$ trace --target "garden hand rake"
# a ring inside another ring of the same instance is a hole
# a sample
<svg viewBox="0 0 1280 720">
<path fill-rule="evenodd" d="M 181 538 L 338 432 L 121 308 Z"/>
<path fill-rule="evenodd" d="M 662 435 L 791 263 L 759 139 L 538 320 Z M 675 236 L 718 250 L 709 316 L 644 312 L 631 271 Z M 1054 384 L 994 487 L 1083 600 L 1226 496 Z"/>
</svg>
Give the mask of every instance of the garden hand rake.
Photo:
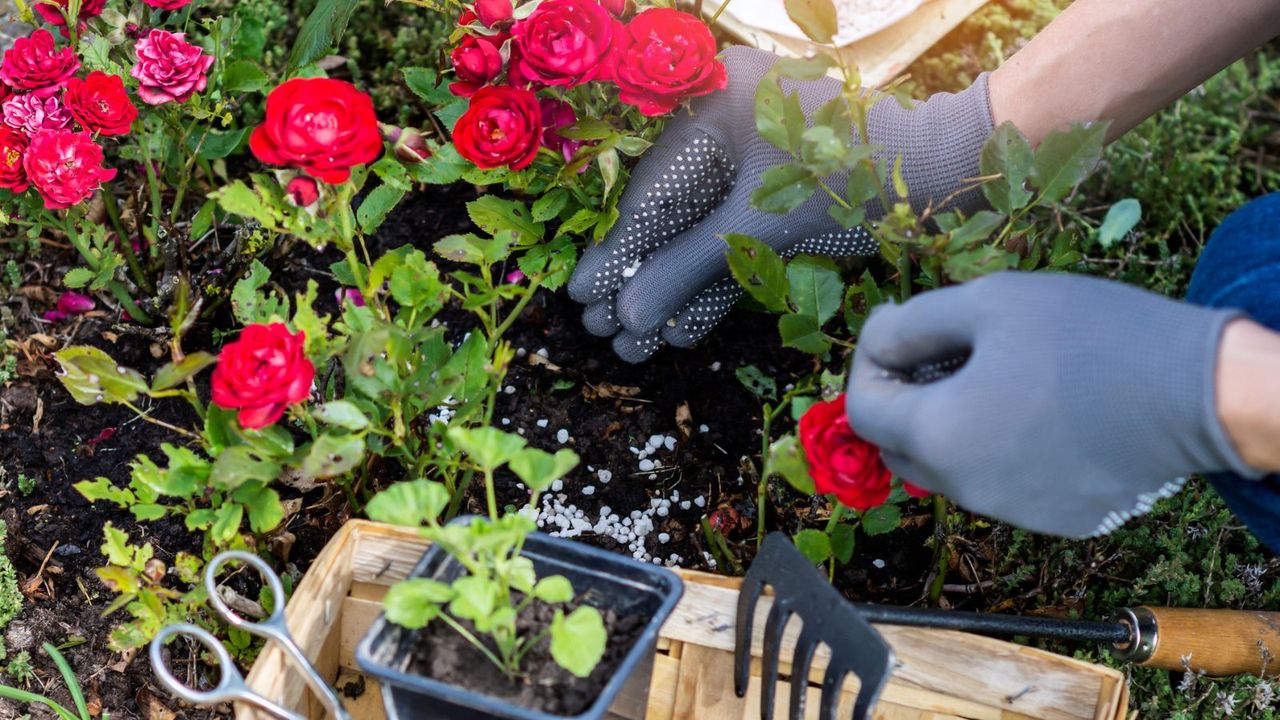
<svg viewBox="0 0 1280 720">
<path fill-rule="evenodd" d="M 1186 608 L 1135 607 L 1118 609 L 1108 622 L 921 608 L 905 608 L 845 601 L 784 533 L 771 533 L 765 540 L 744 581 L 738 603 L 735 654 L 735 688 L 739 696 L 746 694 L 751 655 L 751 639 L 755 609 L 766 585 L 773 587 L 775 598 L 764 629 L 761 719 L 772 719 L 783 630 L 793 613 L 804 622 L 792 661 L 790 719 L 803 718 L 808 673 L 818 643 L 828 645 L 832 658 L 823 682 L 821 720 L 833 718 L 840 701 L 842 680 L 851 671 L 862 681 L 852 718 L 863 720 L 889 678 L 893 663 L 893 652 L 869 623 L 944 629 L 987 635 L 1022 636 L 1102 644 L 1114 658 L 1148 667 L 1221 676 L 1245 674 L 1272 676 L 1280 673 L 1280 612 Z"/>
</svg>

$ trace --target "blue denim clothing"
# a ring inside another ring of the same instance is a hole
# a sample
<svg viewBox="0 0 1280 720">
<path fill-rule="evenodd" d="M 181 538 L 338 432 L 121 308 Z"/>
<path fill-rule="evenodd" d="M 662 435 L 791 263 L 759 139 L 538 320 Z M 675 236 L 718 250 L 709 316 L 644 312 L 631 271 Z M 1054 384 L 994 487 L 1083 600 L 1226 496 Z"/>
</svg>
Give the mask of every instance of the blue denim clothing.
<svg viewBox="0 0 1280 720">
<path fill-rule="evenodd" d="M 1186 299 L 1192 303 L 1213 307 L 1229 307 L 1243 309 L 1256 321 L 1273 329 L 1280 330 L 1280 192 L 1254 199 L 1228 216 L 1212 234 L 1195 267 Z M 1280 475 L 1271 475 L 1260 481 L 1249 481 L 1231 473 L 1210 475 L 1211 482 L 1229 506 L 1261 541 L 1276 552 L 1280 552 Z"/>
</svg>

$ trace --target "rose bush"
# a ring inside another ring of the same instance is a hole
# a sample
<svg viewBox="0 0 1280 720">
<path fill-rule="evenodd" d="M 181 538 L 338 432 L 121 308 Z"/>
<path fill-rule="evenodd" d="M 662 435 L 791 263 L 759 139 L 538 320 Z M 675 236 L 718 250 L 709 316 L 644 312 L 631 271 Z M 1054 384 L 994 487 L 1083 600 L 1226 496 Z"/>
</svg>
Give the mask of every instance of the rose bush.
<svg viewBox="0 0 1280 720">
<path fill-rule="evenodd" d="M 529 17 L 515 24 L 512 33 L 516 48 L 512 57 L 519 68 L 518 73 L 524 82 L 537 86 L 561 86 L 571 88 L 593 80 L 609 80 L 612 70 L 614 44 L 622 32 L 622 25 L 595 0 L 543 0 Z"/>
<path fill-rule="evenodd" d="M 255 156 L 264 163 L 299 168 L 316 179 L 332 184 L 344 182 L 350 177 L 352 167 L 373 162 L 382 151 L 383 141 L 371 99 L 348 82 L 326 78 L 296 78 L 281 84 L 268 94 L 265 121 L 252 132 L 250 147 Z"/>
<path fill-rule="evenodd" d="M 290 404 L 302 402 L 308 398 L 315 372 L 314 367 L 305 354 L 305 336 L 303 332 L 291 333 L 283 323 L 249 325 L 243 329 L 238 340 L 224 345 L 212 376 L 212 402 L 219 407 L 238 411 L 237 418 L 242 427 L 253 429 L 262 428 L 277 422 Z"/>
<path fill-rule="evenodd" d="M 818 493 L 834 495 L 844 505 L 859 511 L 865 511 L 881 505 L 887 500 L 891 491 L 892 474 L 884 464 L 878 447 L 858 436 L 852 429 L 848 421 L 844 394 L 832 400 L 816 402 L 799 420 L 799 436 L 808 464 L 809 472 Z M 904 482 L 904 488 L 911 496 L 925 497 L 929 493 Z"/>
</svg>

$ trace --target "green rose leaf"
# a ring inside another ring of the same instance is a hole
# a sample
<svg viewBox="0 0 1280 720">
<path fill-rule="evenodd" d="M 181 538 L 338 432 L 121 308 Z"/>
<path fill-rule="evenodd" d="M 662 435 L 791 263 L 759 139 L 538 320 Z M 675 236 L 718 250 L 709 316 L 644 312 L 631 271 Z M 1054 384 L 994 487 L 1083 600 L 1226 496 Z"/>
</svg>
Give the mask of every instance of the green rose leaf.
<svg viewBox="0 0 1280 720">
<path fill-rule="evenodd" d="M 188 354 L 178 363 L 170 362 L 159 369 L 153 378 L 151 387 L 152 391 L 157 392 L 173 388 L 191 378 L 206 368 L 217 362 L 217 357 L 207 352 L 200 351 Z"/>
<path fill-rule="evenodd" d="M 839 29 L 836 10 L 832 0 L 785 0 L 784 5 L 788 16 L 805 34 L 813 42 L 824 45 L 831 43 Z"/>
<path fill-rule="evenodd" d="M 885 504 L 866 510 L 861 516 L 861 524 L 864 531 L 868 536 L 873 536 L 885 534 L 897 529 L 901 524 L 901 514 L 897 505 Z"/>
<path fill-rule="evenodd" d="M 1109 209 L 1099 230 L 1098 239 L 1103 248 L 1110 248 L 1114 243 L 1122 238 L 1138 224 L 1142 216 L 1142 210 L 1140 202 L 1136 199 L 1126 198 L 1116 203 Z"/>
<path fill-rule="evenodd" d="M 792 538 L 796 546 L 809 561 L 816 565 L 824 562 L 832 556 L 832 549 L 830 539 L 824 532 L 814 529 L 803 529 Z"/>
<path fill-rule="evenodd" d="M 58 351 L 55 356 L 62 368 L 59 379 L 78 404 L 91 405 L 101 402 L 114 403 L 133 403 L 140 393 L 147 393 L 148 387 L 141 374 L 134 370 L 120 366 L 102 350 L 88 346 L 75 346 Z"/>
<path fill-rule="evenodd" d="M 301 471 L 306 478 L 311 479 L 334 478 L 354 469 L 363 459 L 365 450 L 365 441 L 363 437 L 354 435 L 344 435 L 322 434 L 315 440 L 301 465 Z"/>
<path fill-rule="evenodd" d="M 727 259 L 732 274 L 751 296 L 771 311 L 780 313 L 789 311 L 786 301 L 789 287 L 784 263 L 775 251 L 765 243 L 745 235 L 729 234 L 723 237 L 727 245 Z"/>
<path fill-rule="evenodd" d="M 324 404 L 316 408 L 313 412 L 315 418 L 325 424 L 356 432 L 364 430 L 369 426 L 368 417 L 353 403 L 346 400 L 336 400 Z"/>
</svg>

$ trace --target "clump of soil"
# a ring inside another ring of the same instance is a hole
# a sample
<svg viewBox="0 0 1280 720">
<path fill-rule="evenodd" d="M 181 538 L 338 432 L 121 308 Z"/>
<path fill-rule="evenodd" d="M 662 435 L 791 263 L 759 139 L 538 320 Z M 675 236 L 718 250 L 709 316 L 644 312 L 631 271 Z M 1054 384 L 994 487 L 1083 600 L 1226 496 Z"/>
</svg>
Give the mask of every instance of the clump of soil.
<svg viewBox="0 0 1280 720">
<path fill-rule="evenodd" d="M 576 716 L 589 709 L 645 628 L 646 618 L 638 614 L 619 614 L 610 608 L 601 611 L 608 639 L 603 659 L 587 678 L 579 678 L 556 664 L 550 653 L 549 639 L 543 638 L 528 652 L 522 664 L 522 674 L 514 683 L 473 645 L 452 628 L 441 622 L 432 623 L 418 633 L 409 668 L 411 672 L 448 683 L 462 689 L 483 694 L 553 715 Z M 517 627 L 520 637 L 537 636 L 549 627 L 557 609 L 569 613 L 585 603 L 578 601 L 566 604 L 551 605 L 535 600 L 518 618 Z"/>
</svg>

